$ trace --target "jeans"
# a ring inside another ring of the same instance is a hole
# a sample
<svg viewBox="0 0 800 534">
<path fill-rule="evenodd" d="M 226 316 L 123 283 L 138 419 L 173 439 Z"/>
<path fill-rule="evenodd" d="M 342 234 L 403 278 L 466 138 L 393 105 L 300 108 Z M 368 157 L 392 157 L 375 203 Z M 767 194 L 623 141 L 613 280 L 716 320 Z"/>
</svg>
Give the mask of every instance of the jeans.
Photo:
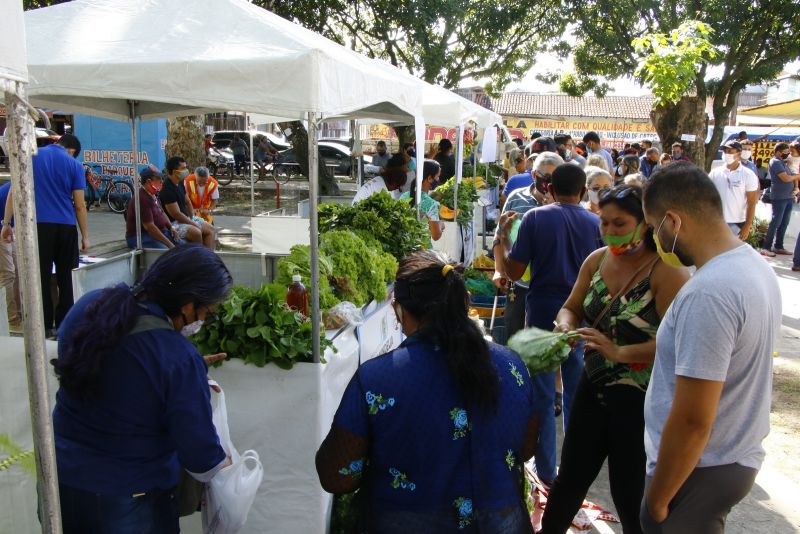
<svg viewBox="0 0 800 534">
<path fill-rule="evenodd" d="M 171 534 L 180 532 L 177 500 L 174 490 L 155 490 L 139 496 L 100 495 L 59 484 L 63 529 L 63 534 Z"/>
<path fill-rule="evenodd" d="M 645 392 L 635 387 L 626 385 L 597 386 L 591 383 L 586 374 L 582 373 L 573 404 L 572 413 L 563 444 L 560 470 L 551 488 L 543 518 L 543 529 L 540 534 L 565 534 L 606 459 L 608 463 L 611 494 L 625 534 L 640 533 L 639 510 L 644 491 L 646 459 L 644 447 L 644 406 Z"/>
<path fill-rule="evenodd" d="M 79 263 L 78 231 L 75 225 L 51 223 L 37 223 L 41 284 L 43 305 L 44 325 L 46 329 L 57 328 L 73 304 L 72 269 L 77 268 Z M 57 302 L 54 309 L 51 293 L 51 284 L 53 265 L 55 265 L 56 277 L 58 292 Z"/>
<path fill-rule="evenodd" d="M 556 477 L 556 432 L 554 406 L 555 400 L 555 372 L 538 374 L 532 377 L 535 397 L 541 399 L 542 405 L 535 407 L 540 416 L 539 438 L 535 454 L 535 462 L 538 476 L 544 481 L 549 483 Z M 569 295 L 532 295 L 529 290 L 526 312 L 526 325 L 549 330 L 553 330 L 555 317 Z M 583 369 L 583 348 L 579 345 L 570 354 L 569 358 L 561 365 L 561 371 L 563 386 L 563 414 L 565 428 L 568 424 L 571 404 Z"/>
<path fill-rule="evenodd" d="M 669 514 L 664 522 L 656 523 L 652 518 L 644 500 L 640 506 L 640 514 L 642 531 L 647 534 L 724 534 L 726 519 L 732 507 L 742 500 L 748 494 L 754 483 L 758 470 L 737 464 L 729 464 L 713 467 L 695 468 L 669 504 Z M 647 486 L 651 481 L 651 477 L 647 477 Z"/>
<path fill-rule="evenodd" d="M 772 218 L 768 228 L 764 243 L 762 248 L 769 250 L 773 249 L 773 241 L 774 243 L 774 249 L 784 249 L 784 238 L 792 213 L 793 199 L 789 199 L 775 200 L 772 201 Z"/>
</svg>

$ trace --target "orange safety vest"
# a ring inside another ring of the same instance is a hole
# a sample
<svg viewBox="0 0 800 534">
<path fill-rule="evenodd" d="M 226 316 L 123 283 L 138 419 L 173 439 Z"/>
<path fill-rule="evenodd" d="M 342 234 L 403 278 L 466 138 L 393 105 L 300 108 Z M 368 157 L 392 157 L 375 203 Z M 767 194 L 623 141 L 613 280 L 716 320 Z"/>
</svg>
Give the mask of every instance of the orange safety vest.
<svg viewBox="0 0 800 534">
<path fill-rule="evenodd" d="M 192 174 L 185 179 L 184 183 L 186 191 L 194 209 L 198 211 L 199 216 L 211 224 L 213 221 L 213 217 L 209 211 L 212 203 L 212 195 L 214 191 L 218 189 L 219 184 L 213 177 L 209 176 L 202 199 L 199 197 L 199 187 L 197 183 L 196 175 Z"/>
</svg>

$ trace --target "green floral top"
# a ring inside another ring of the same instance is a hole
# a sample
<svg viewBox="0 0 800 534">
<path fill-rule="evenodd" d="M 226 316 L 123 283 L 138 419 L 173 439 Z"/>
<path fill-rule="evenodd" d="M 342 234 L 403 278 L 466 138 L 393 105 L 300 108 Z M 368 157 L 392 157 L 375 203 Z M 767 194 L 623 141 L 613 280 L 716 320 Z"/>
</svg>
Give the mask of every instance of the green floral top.
<svg viewBox="0 0 800 534">
<path fill-rule="evenodd" d="M 433 221 L 440 221 L 440 203 L 435 200 L 426 192 L 422 190 L 420 200 L 420 220 L 425 221 L 425 219 Z M 411 200 L 410 192 L 405 192 L 400 196 L 400 200 L 410 202 Z"/>
<path fill-rule="evenodd" d="M 631 345 L 646 342 L 655 338 L 660 321 L 654 296 L 650 286 L 651 269 L 647 276 L 618 299 L 597 325 L 597 329 L 619 346 Z M 644 363 L 622 364 L 606 360 L 599 352 L 587 350 L 585 354 L 585 371 L 593 383 L 602 385 L 627 384 L 646 391 L 653 365 Z M 583 302 L 584 316 L 590 326 L 603 311 L 613 297 L 610 293 L 600 273 L 600 267 L 605 259 L 605 254 L 591 280 L 589 291 Z"/>
</svg>

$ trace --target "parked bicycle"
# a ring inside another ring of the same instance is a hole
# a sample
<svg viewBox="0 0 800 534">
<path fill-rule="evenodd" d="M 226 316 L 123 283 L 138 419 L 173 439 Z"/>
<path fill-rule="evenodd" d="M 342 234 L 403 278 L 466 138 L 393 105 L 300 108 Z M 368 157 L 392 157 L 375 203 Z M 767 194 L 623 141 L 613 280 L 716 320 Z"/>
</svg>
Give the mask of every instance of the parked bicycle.
<svg viewBox="0 0 800 534">
<path fill-rule="evenodd" d="M 90 209 L 93 205 L 99 207 L 101 202 L 106 202 L 108 206 L 113 212 L 122 213 L 126 211 L 128 203 L 133 195 L 133 187 L 128 178 L 117 178 L 113 177 L 118 173 L 113 169 L 108 169 L 108 175 L 102 174 L 102 167 L 99 165 L 91 165 L 84 164 L 86 175 L 86 180 L 85 197 L 87 209 Z"/>
</svg>

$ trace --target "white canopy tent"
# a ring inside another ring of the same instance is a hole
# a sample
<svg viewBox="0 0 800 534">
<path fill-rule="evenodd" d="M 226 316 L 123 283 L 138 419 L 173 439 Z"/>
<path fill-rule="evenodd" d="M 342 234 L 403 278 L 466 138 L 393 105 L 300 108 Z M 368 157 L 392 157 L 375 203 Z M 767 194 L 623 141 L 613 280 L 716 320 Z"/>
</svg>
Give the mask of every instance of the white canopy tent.
<svg viewBox="0 0 800 534">
<path fill-rule="evenodd" d="M 198 112 L 237 110 L 261 113 L 279 120 L 306 120 L 308 124 L 310 175 L 315 178 L 318 169 L 317 128 L 319 121 L 334 116 L 412 123 L 424 131 L 419 85 L 402 72 L 375 68 L 373 61 L 306 29 L 243 0 L 196 0 L 188 4 L 166 0 L 78 0 L 25 13 L 28 42 L 28 63 L 31 97 L 38 105 L 131 121 L 135 171 L 138 167 L 134 119 L 185 115 Z M 317 180 L 311 179 L 309 188 L 313 316 L 318 317 L 317 218 Z M 319 357 L 318 321 L 314 321 L 315 362 Z M 52 28 L 60 28 L 55 41 L 38 38 L 52 33 Z M 222 28 L 226 30 L 225 39 L 208 39 Z M 138 200 L 138 171 L 134 173 L 134 191 Z"/>
</svg>

